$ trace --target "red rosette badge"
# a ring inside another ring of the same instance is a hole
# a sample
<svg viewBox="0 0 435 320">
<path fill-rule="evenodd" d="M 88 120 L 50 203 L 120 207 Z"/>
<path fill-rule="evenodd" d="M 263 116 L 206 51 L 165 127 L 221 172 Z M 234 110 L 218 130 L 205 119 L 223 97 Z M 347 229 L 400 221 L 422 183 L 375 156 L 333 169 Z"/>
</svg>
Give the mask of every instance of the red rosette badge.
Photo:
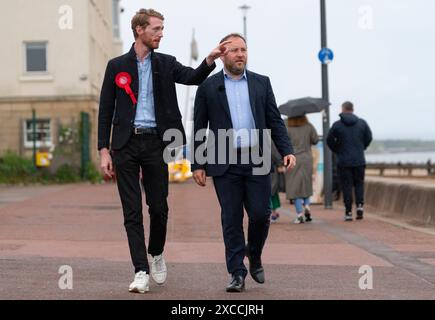
<svg viewBox="0 0 435 320">
<path fill-rule="evenodd" d="M 115 79 L 116 85 L 122 89 L 124 89 L 126 92 L 130 97 L 134 105 L 138 104 L 137 103 L 137 100 L 130 86 L 132 79 L 130 74 L 126 72 L 121 72 L 117 74 Z"/>
</svg>

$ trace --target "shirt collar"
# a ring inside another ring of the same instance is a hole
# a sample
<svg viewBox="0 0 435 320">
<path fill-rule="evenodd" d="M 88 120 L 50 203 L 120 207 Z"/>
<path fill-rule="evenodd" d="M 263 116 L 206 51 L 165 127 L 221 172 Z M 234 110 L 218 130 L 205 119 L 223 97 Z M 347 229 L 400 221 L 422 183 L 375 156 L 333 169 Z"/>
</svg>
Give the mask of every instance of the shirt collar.
<svg viewBox="0 0 435 320">
<path fill-rule="evenodd" d="M 239 80 L 236 80 L 230 77 L 228 73 L 226 72 L 225 67 L 223 70 L 224 78 L 230 80 L 237 81 Z M 242 78 L 238 79 L 240 80 L 244 80 L 243 79 L 247 80 L 247 77 L 246 70 L 245 68 Z"/>
<path fill-rule="evenodd" d="M 149 52 L 147 56 L 145 58 L 143 62 L 146 62 L 150 60 L 151 56 L 151 52 Z M 142 63 L 137 55 L 136 58 L 137 62 Z"/>
</svg>

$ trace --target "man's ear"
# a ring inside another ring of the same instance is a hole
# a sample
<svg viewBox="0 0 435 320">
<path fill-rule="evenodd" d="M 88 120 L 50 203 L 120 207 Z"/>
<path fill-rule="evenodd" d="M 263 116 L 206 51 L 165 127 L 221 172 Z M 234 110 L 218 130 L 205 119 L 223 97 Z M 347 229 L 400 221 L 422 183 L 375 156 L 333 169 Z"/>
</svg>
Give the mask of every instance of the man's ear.
<svg viewBox="0 0 435 320">
<path fill-rule="evenodd" d="M 144 32 L 144 29 L 140 26 L 136 26 L 136 28 L 135 29 L 137 34 L 140 35 Z"/>
</svg>

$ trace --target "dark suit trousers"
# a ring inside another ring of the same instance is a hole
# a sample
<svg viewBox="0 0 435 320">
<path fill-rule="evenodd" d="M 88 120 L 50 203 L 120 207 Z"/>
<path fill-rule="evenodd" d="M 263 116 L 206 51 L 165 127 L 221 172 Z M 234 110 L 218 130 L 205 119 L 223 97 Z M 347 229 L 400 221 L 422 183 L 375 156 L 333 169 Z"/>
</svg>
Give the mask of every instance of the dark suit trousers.
<svg viewBox="0 0 435 320">
<path fill-rule="evenodd" d="M 256 176 L 252 175 L 252 166 L 248 165 L 231 165 L 224 175 L 213 178 L 215 188 L 221 208 L 221 215 L 227 267 L 228 272 L 233 275 L 237 275 L 246 276 L 247 270 L 243 262 L 246 253 L 248 253 L 254 258 L 261 257 L 262 252 L 268 233 L 270 222 L 270 209 L 269 205 L 271 190 L 271 185 L 270 174 L 265 176 Z M 248 235 L 248 244 L 245 246 L 245 238 L 243 228 L 244 207 L 246 210 L 249 218 Z"/>
<path fill-rule="evenodd" d="M 142 197 L 140 185 L 140 167 L 142 170 L 142 180 L 146 197 L 146 203 L 149 207 L 150 223 L 150 230 L 148 252 L 153 256 L 159 255 L 163 252 L 166 236 L 168 212 L 167 198 L 168 192 L 168 168 L 163 159 L 164 144 L 157 135 L 144 135 L 132 135 L 126 146 L 119 150 L 113 152 L 113 160 L 115 168 L 119 193 L 122 203 L 124 218 L 124 224 L 127 234 L 130 252 L 135 272 L 144 271 L 149 272 L 149 267 L 145 242 L 142 208 Z"/>
<path fill-rule="evenodd" d="M 365 166 L 351 167 L 344 167 L 338 166 L 338 173 L 343 194 L 344 203 L 346 212 L 352 212 L 352 207 L 353 199 L 352 195 L 354 189 L 355 195 L 356 205 L 364 205 L 364 186 L 365 170 Z"/>
</svg>

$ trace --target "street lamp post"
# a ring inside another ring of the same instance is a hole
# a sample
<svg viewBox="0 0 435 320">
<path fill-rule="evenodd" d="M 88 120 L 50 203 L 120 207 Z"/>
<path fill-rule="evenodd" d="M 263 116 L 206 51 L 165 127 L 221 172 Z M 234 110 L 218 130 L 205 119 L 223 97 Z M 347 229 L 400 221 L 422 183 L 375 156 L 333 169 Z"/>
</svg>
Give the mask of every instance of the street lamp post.
<svg viewBox="0 0 435 320">
<path fill-rule="evenodd" d="M 323 122 L 324 164 L 324 190 L 325 198 L 324 203 L 326 209 L 332 209 L 333 202 L 332 199 L 332 155 L 330 150 L 326 143 L 326 138 L 328 134 L 330 126 L 330 110 L 329 105 L 325 110 L 323 114 Z M 320 0 L 321 18 L 321 48 L 327 48 L 326 14 L 326 9 L 325 0 Z M 329 95 L 328 72 L 328 63 L 322 63 L 322 98 L 329 102 Z"/>
<path fill-rule="evenodd" d="M 243 14 L 243 18 L 244 32 L 244 37 L 247 42 L 247 13 L 250 8 L 251 10 L 251 7 L 245 4 L 239 7 L 239 9 L 241 9 Z"/>
</svg>

